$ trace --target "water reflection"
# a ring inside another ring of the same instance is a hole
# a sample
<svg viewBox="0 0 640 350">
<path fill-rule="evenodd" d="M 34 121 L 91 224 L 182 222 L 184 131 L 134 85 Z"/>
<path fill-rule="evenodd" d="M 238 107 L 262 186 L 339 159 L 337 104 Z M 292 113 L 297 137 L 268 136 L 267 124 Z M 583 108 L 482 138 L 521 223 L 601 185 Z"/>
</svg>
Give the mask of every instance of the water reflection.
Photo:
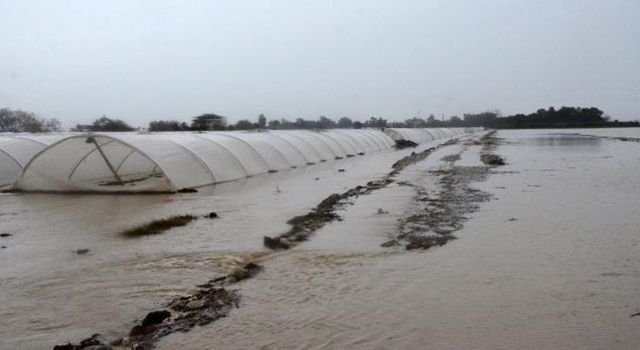
<svg viewBox="0 0 640 350">
<path fill-rule="evenodd" d="M 573 148 L 580 148 L 581 150 L 588 149 L 591 151 L 599 150 L 602 146 L 602 139 L 595 137 L 578 135 L 558 134 L 550 134 L 552 135 L 537 136 L 526 140 L 530 143 L 538 147 L 550 147 L 565 150 Z"/>
</svg>

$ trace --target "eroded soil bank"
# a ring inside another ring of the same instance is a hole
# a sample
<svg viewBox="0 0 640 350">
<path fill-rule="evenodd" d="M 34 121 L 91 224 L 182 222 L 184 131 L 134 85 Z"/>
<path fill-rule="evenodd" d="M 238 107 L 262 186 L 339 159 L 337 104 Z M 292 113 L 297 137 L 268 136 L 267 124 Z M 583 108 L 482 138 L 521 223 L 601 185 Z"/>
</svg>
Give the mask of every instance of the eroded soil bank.
<svg viewBox="0 0 640 350">
<path fill-rule="evenodd" d="M 427 188 L 418 183 L 403 181 L 401 185 L 415 187 L 417 193 L 412 203 L 421 203 L 419 212 L 402 219 L 398 232 L 392 240 L 382 243 L 384 248 L 403 244 L 407 250 L 426 249 L 436 246 L 442 246 L 451 240 L 456 239 L 453 232 L 462 228 L 462 223 L 468 219 L 467 215 L 479 210 L 478 204 L 491 198 L 491 194 L 471 188 L 470 184 L 485 180 L 492 167 L 505 165 L 504 158 L 494 153 L 501 140 L 495 136 L 495 130 L 482 135 L 463 139 L 453 139 L 441 145 L 427 149 L 418 153 L 414 152 L 393 164 L 391 172 L 379 180 L 371 181 L 362 186 L 357 186 L 342 193 L 331 194 L 307 214 L 295 217 L 286 222 L 293 226 L 290 230 L 276 237 L 264 237 L 264 244 L 271 249 L 288 249 L 311 238 L 314 233 L 332 221 L 342 219 L 337 212 L 360 197 L 385 188 L 396 181 L 396 177 L 407 167 L 423 161 L 436 151 L 450 148 L 455 145 L 463 145 L 458 152 L 441 158 L 445 163 L 444 168 L 428 172 L 437 180 L 432 188 Z M 461 155 L 470 146 L 482 146 L 479 159 L 484 166 L 455 166 L 456 162 L 461 159 Z M 383 214 L 384 210 L 380 208 L 378 214 Z"/>
<path fill-rule="evenodd" d="M 304 215 L 297 216 L 288 220 L 287 223 L 291 225 L 291 229 L 284 233 L 276 237 L 271 237 L 265 236 L 263 240 L 265 245 L 269 248 L 274 249 L 290 249 L 298 243 L 308 240 L 316 231 L 332 221 L 342 219 L 336 212 L 349 203 L 349 200 L 354 200 L 363 195 L 366 195 L 384 188 L 395 181 L 396 176 L 407 167 L 418 162 L 422 161 L 431 155 L 435 151 L 457 143 L 459 139 L 453 139 L 435 147 L 431 147 L 419 152 L 413 152 L 409 155 L 400 159 L 391 166 L 392 170 L 387 174 L 381 178 L 367 182 L 366 185 L 358 185 L 342 193 L 333 193 L 322 201 L 308 213 Z M 416 147 L 415 142 L 412 147 Z"/>
</svg>

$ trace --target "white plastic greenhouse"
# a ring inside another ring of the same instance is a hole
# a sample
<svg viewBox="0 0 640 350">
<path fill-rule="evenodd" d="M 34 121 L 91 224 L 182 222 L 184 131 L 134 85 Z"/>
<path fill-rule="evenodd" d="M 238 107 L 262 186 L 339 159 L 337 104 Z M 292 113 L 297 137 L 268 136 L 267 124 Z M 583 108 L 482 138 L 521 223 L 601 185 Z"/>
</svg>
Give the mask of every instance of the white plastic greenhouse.
<svg viewBox="0 0 640 350">
<path fill-rule="evenodd" d="M 400 140 L 406 140 L 414 142 L 418 144 L 428 143 L 429 142 L 446 137 L 452 137 L 459 136 L 467 132 L 474 132 L 480 129 L 478 128 L 434 128 L 420 129 L 398 128 L 385 128 L 384 132 L 395 141 Z"/>
<path fill-rule="evenodd" d="M 371 129 L 314 131 L 301 130 L 283 131 L 186 133 L 158 133 L 152 134 L 110 133 L 74 135 L 59 140 L 45 148 L 41 146 L 25 165 L 18 177 L 16 189 L 27 191 L 80 192 L 172 192 L 182 189 L 200 187 L 256 175 L 390 149 L 394 146 L 395 140 L 408 139 L 418 143 L 425 143 L 439 138 L 460 135 L 464 130 L 442 129 L 436 130 L 387 129 L 383 131 Z"/>
<path fill-rule="evenodd" d="M 29 134 L 14 134 L 12 135 L 0 135 L 0 187 L 10 186 L 16 181 L 18 175 L 22 169 L 32 158 L 36 154 L 47 147 L 48 145 L 65 137 L 63 134 L 55 135 L 42 135 L 36 136 Z"/>
</svg>

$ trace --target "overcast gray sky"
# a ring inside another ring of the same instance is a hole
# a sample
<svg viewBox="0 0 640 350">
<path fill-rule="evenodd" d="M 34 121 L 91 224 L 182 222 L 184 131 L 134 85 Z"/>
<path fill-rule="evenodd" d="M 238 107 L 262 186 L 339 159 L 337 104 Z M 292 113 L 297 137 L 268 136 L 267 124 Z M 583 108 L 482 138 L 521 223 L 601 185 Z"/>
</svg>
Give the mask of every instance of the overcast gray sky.
<svg viewBox="0 0 640 350">
<path fill-rule="evenodd" d="M 65 126 L 88 122 L 104 114 L 144 127 L 150 120 L 165 119 L 187 120 L 206 111 L 229 116 L 232 121 L 264 114 L 269 118 L 351 117 L 362 120 L 374 115 L 393 120 L 432 114 L 448 116 L 499 108 L 504 114 L 528 113 L 547 106 L 596 106 L 618 119 L 640 119 L 640 0 L 547 0 L 443 1 L 413 0 L 357 0 L 182 1 L 152 0 L 54 1 L 0 0 L 0 106 L 32 111 L 43 117 L 58 118 Z"/>
</svg>

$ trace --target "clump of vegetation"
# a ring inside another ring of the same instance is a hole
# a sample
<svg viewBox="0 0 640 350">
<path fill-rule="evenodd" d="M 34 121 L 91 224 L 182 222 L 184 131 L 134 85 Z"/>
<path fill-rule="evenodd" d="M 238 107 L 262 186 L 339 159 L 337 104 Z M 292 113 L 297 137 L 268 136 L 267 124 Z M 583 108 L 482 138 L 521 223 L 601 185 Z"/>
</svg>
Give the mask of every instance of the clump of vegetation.
<svg viewBox="0 0 640 350">
<path fill-rule="evenodd" d="M 460 154 L 450 154 L 452 155 L 448 155 L 441 158 L 442 161 L 446 162 L 450 162 L 452 163 L 457 161 L 461 159 L 461 158 Z"/>
<path fill-rule="evenodd" d="M 48 132 L 56 132 L 61 130 L 61 126 L 59 121 L 55 119 L 44 119 L 40 118 L 33 113 L 19 110 L 12 110 L 8 108 L 0 108 L 0 132 L 8 132 L 12 133 L 27 132 L 33 133 Z"/>
<path fill-rule="evenodd" d="M 506 164 L 504 160 L 501 156 L 493 154 L 482 154 L 480 158 L 482 162 L 488 165 L 495 166 L 501 166 Z"/>
<path fill-rule="evenodd" d="M 452 139 L 448 141 L 435 147 L 430 148 L 417 153 L 413 152 L 409 155 L 395 162 L 392 166 L 393 171 L 388 174 L 389 177 L 395 177 L 399 172 L 403 170 L 408 166 L 412 164 L 416 163 L 427 158 L 432 152 L 439 148 L 455 144 L 457 141 L 456 139 Z"/>
<path fill-rule="evenodd" d="M 68 343 L 54 346 L 53 350 L 75 350 L 124 348 L 131 349 L 155 349 L 155 343 L 161 338 L 176 332 L 187 332 L 197 326 L 203 326 L 228 315 L 232 309 L 240 307 L 240 294 L 235 290 L 227 290 L 223 287 L 249 278 L 262 271 L 263 267 L 252 262 L 236 269 L 228 275 L 216 278 L 202 285 L 198 285 L 198 289 L 191 294 L 178 296 L 174 298 L 160 310 L 150 312 L 128 332 L 128 336 L 108 341 L 107 337 L 97 334 L 83 340 L 76 344 Z"/>
<path fill-rule="evenodd" d="M 149 123 L 148 131 L 154 132 L 173 131 L 188 131 L 192 128 L 185 122 L 181 122 L 173 120 L 168 120 L 166 121 L 161 120 L 157 121 L 153 121 Z"/>
<path fill-rule="evenodd" d="M 457 239 L 454 235 L 449 234 L 445 235 L 427 235 L 429 236 L 413 235 L 407 238 L 409 243 L 405 246 L 407 250 L 420 249 L 428 249 L 435 246 L 442 246 L 449 242 L 449 241 Z"/>
<path fill-rule="evenodd" d="M 410 140 L 401 139 L 395 141 L 396 143 L 396 148 L 399 149 L 410 148 L 414 148 L 418 146 L 418 144 Z"/>
<path fill-rule="evenodd" d="M 84 132 L 88 131 L 97 132 L 122 132 L 135 131 L 136 129 L 128 124 L 124 121 L 119 119 L 114 119 L 104 115 L 97 119 L 91 124 L 87 125 L 78 124 L 70 131 Z"/>
<path fill-rule="evenodd" d="M 131 126 L 123 120 L 110 118 L 106 116 L 102 116 L 102 117 L 95 120 L 91 126 L 91 131 L 119 132 L 133 131 L 136 129 Z"/>
<path fill-rule="evenodd" d="M 122 234 L 123 235 L 130 238 L 143 236 L 148 235 L 158 234 L 170 229 L 174 227 L 185 226 L 190 222 L 196 219 L 196 217 L 190 214 L 182 215 L 173 216 L 163 219 L 153 221 L 149 223 L 145 224 L 123 231 Z"/>
</svg>

